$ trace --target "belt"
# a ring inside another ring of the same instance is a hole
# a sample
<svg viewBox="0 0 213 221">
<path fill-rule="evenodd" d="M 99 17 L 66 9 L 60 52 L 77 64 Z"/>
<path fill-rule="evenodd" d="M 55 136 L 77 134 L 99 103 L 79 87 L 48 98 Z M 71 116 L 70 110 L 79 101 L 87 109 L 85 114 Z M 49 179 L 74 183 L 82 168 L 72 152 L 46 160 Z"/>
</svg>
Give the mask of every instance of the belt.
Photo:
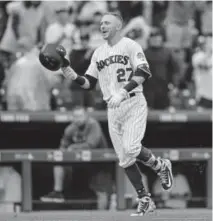
<svg viewBox="0 0 213 221">
<path fill-rule="evenodd" d="M 136 93 L 133 92 L 129 94 L 129 96 L 130 98 L 136 96 Z"/>
<path fill-rule="evenodd" d="M 136 94 L 135 92 L 131 92 L 133 93 L 129 93 L 129 98 L 131 98 L 137 95 Z M 109 103 L 107 101 L 104 102 Z"/>
</svg>

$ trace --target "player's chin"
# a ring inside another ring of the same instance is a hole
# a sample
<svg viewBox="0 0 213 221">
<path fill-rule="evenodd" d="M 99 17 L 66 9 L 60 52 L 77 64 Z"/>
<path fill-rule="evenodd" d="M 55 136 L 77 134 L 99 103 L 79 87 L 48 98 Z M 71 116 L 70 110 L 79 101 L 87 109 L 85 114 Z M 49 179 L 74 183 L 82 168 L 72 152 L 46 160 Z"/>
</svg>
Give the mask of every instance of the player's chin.
<svg viewBox="0 0 213 221">
<path fill-rule="evenodd" d="M 102 35 L 103 39 L 107 40 L 109 38 L 109 34 L 107 33 L 102 33 Z"/>
</svg>

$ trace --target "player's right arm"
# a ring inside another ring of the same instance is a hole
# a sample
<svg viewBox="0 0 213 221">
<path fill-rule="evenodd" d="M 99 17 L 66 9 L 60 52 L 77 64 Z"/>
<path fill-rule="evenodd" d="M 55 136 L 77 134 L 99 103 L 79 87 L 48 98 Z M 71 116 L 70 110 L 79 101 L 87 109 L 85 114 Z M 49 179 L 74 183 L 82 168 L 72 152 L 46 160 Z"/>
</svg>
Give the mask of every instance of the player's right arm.
<svg viewBox="0 0 213 221">
<path fill-rule="evenodd" d="M 89 90 L 94 88 L 97 82 L 98 74 L 97 68 L 96 65 L 96 58 L 95 51 L 93 54 L 90 65 L 87 70 L 84 76 L 80 76 L 71 68 L 70 63 L 65 57 L 64 57 L 66 53 L 65 49 L 61 46 L 56 49 L 57 51 L 63 59 L 64 62 L 63 63 L 61 67 L 61 69 L 65 78 L 73 80 L 83 88 Z"/>
</svg>

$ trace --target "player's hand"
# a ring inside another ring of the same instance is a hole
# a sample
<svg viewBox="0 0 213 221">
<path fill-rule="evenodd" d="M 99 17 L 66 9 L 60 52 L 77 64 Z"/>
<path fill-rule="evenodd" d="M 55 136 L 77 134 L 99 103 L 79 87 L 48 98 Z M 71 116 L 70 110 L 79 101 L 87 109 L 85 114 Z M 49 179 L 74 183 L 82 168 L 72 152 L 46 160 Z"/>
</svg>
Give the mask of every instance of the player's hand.
<svg viewBox="0 0 213 221">
<path fill-rule="evenodd" d="M 129 97 L 127 96 L 129 96 L 127 91 L 125 89 L 121 89 L 118 93 L 114 94 L 110 99 L 108 103 L 108 107 L 111 108 L 115 108 L 119 107 L 121 102 L 127 98 Z"/>
<path fill-rule="evenodd" d="M 77 75 L 73 69 L 71 68 L 69 60 L 65 58 L 66 54 L 66 51 L 64 47 L 60 45 L 56 47 L 56 51 L 62 59 L 61 68 L 62 71 L 65 78 L 70 78 L 68 79 L 75 80 L 77 76 Z"/>
<path fill-rule="evenodd" d="M 59 54 L 62 59 L 62 62 L 61 67 L 66 67 L 70 65 L 70 64 L 69 60 L 65 58 L 66 54 L 67 53 L 65 49 L 62 45 L 58 45 L 56 48 L 56 52 Z"/>
</svg>

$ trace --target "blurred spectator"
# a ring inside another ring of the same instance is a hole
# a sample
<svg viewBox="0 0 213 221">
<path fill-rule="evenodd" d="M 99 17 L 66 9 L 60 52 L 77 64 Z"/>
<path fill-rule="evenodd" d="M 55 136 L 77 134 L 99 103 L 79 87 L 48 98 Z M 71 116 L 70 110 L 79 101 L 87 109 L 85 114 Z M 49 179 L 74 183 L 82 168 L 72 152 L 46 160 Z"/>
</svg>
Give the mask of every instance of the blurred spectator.
<svg viewBox="0 0 213 221">
<path fill-rule="evenodd" d="M 28 40 L 28 37 L 19 44 L 20 48 L 24 55 L 16 60 L 6 72 L 5 86 L 6 88 L 7 105 L 9 110 L 29 110 L 33 111 L 40 110 L 50 110 L 50 93 L 52 86 L 56 83 L 58 79 L 56 75 L 44 68 L 40 63 L 38 57 L 39 51 L 37 47 L 33 47 Z"/>
<path fill-rule="evenodd" d="M 75 44 L 69 56 L 70 62 L 71 63 L 74 70 L 80 75 L 84 75 L 90 63 L 90 59 L 92 55 L 93 51 L 93 49 L 89 47 L 90 35 L 82 35 L 82 33 L 80 37 L 81 41 L 80 44 Z M 88 108 L 90 107 L 90 108 L 94 107 L 94 97 L 93 95 L 94 91 L 87 91 L 83 90 L 80 86 L 73 81 L 72 80 L 70 88 L 72 92 L 72 96 L 74 105 L 82 105 Z"/>
<path fill-rule="evenodd" d="M 4 2 L 0 2 L 0 42 L 1 40 L 3 35 L 6 28 L 7 21 L 8 17 L 6 11 L 6 6 L 5 8 L 6 3 Z"/>
<path fill-rule="evenodd" d="M 88 19 L 78 18 L 75 23 L 78 29 L 77 30 L 75 33 L 75 41 L 76 39 L 75 44 L 77 45 L 81 45 L 81 36 L 85 36 L 89 35 L 90 37 L 91 33 L 92 22 L 94 22 L 90 19 Z"/>
<path fill-rule="evenodd" d="M 13 205 L 16 203 L 21 203 L 22 194 L 21 181 L 21 176 L 11 167 L 0 167 L 0 212 L 9 212 L 13 213 L 14 211 L 15 206 Z"/>
<path fill-rule="evenodd" d="M 179 71 L 179 66 L 177 61 L 171 49 L 164 47 L 164 40 L 163 33 L 160 29 L 156 28 L 152 32 L 150 36 L 149 43 L 149 47 L 145 50 L 145 54 L 151 70 L 152 76 L 144 85 L 144 92 L 147 99 L 148 105 L 150 108 L 157 109 L 164 109 L 170 107 L 169 90 L 169 84 L 173 84 L 173 85 L 177 86 Z"/>
<path fill-rule="evenodd" d="M 114 10 L 118 10 L 121 14 L 123 19 L 124 19 L 124 23 L 126 24 L 133 18 L 139 16 L 143 16 L 144 2 L 140 1 L 117 1 L 117 6 L 115 3 L 113 11 Z M 113 2 L 115 1 L 111 1 L 112 6 L 114 4 Z"/>
<path fill-rule="evenodd" d="M 72 151 L 73 152 L 81 150 L 89 150 L 101 148 L 107 148 L 107 144 L 106 140 L 99 123 L 94 119 L 88 116 L 88 115 L 84 108 L 80 106 L 76 106 L 73 110 L 73 120 L 71 124 L 67 126 L 65 130 L 62 138 L 60 144 L 59 150 L 63 151 L 64 150 Z M 73 173 L 73 167 L 71 166 L 65 168 L 62 166 L 54 166 L 54 191 L 45 196 L 41 197 L 41 200 L 47 202 L 64 202 L 64 197 L 62 191 L 63 191 L 65 172 L 68 171 Z M 90 182 L 90 185 L 97 195 L 97 198 L 99 195 L 102 202 L 103 193 L 108 199 L 107 195 L 110 194 L 110 189 L 111 185 L 110 180 L 110 174 L 104 174 L 100 170 Z M 98 207 L 104 208 L 108 205 L 99 205 Z M 80 183 L 79 186 L 83 186 Z"/>
<path fill-rule="evenodd" d="M 77 10 L 78 14 L 78 19 L 84 20 L 84 21 L 88 20 L 92 20 L 93 19 L 93 15 L 98 11 L 99 12 L 104 13 L 108 11 L 108 8 L 107 1 L 103 0 L 104 1 L 83 1 L 79 2 Z"/>
<path fill-rule="evenodd" d="M 202 35 L 211 34 L 212 34 L 212 1 L 205 1 L 204 5 L 203 10 L 201 13 L 201 31 Z"/>
<path fill-rule="evenodd" d="M 186 176 L 180 172 L 180 167 L 178 166 L 174 166 L 173 169 L 173 177 L 174 175 L 173 185 L 172 189 L 168 191 L 162 190 L 161 184 L 159 179 L 156 180 L 153 186 L 153 194 L 155 198 L 156 196 L 156 206 L 159 208 L 164 208 L 179 209 L 183 209 L 187 208 L 187 203 L 191 196 L 191 189 L 190 187 Z"/>
<path fill-rule="evenodd" d="M 112 12 L 116 11 L 120 11 L 121 13 L 121 7 L 118 8 L 118 6 L 120 2 L 121 1 L 107 1 L 107 5 L 108 11 Z"/>
<path fill-rule="evenodd" d="M 111 169 L 110 171 L 109 167 L 103 168 L 99 167 L 101 168 L 95 168 L 93 172 L 93 175 L 90 182 L 89 187 L 92 189 L 96 196 L 97 202 L 97 209 L 99 210 L 108 209 L 110 206 L 110 199 L 113 193 L 113 186 L 115 183 L 112 178 Z"/>
<path fill-rule="evenodd" d="M 0 89 L 2 87 L 2 83 L 4 79 L 5 76 L 4 67 L 1 61 L 0 64 Z M 0 57 L 1 59 L 1 54 Z"/>
<path fill-rule="evenodd" d="M 0 46 L 1 49 L 8 51 L 13 53 L 18 51 L 18 43 L 19 39 L 26 38 L 35 45 L 40 39 L 39 33 L 42 25 L 45 14 L 43 6 L 41 2 L 39 1 L 26 1 L 20 2 L 14 1 L 16 2 L 11 2 L 7 4 L 7 12 L 9 16 L 6 29 L 2 38 Z"/>
<path fill-rule="evenodd" d="M 10 64 L 9 64 L 11 59 L 13 55 L 9 52 L 2 50 L 0 50 L 0 87 L 4 86 L 3 85 L 3 81 L 5 77 L 5 69 L 7 69 L 8 68 Z"/>
<path fill-rule="evenodd" d="M 53 105 L 52 105 L 53 110 L 57 110 L 64 111 L 72 109 L 74 104 L 73 105 L 72 96 L 72 92 L 70 89 L 70 82 L 67 80 L 61 75 L 59 75 L 59 82 L 57 82 L 52 90 L 52 99 Z"/>
<path fill-rule="evenodd" d="M 198 2 L 194 1 L 170 1 L 168 7 L 167 14 L 165 20 L 165 24 L 167 39 L 167 45 L 170 47 L 180 49 L 184 49 L 189 48 L 192 46 L 193 36 L 197 34 L 197 32 L 195 29 L 195 23 L 193 19 L 194 19 L 195 11 L 201 9 L 202 5 L 201 1 Z"/>
<path fill-rule="evenodd" d="M 205 42 L 202 50 L 195 52 L 192 58 L 193 68 L 194 68 L 193 73 L 194 78 L 195 82 L 196 92 L 196 97 L 198 102 L 198 106 L 205 108 L 212 108 L 212 36 L 210 35 L 205 37 Z"/>
<path fill-rule="evenodd" d="M 90 35 L 89 46 L 90 48 L 95 50 L 98 47 L 106 41 L 104 40 L 100 31 L 100 22 L 103 14 L 101 13 L 103 12 L 98 11 L 94 13 L 92 23 L 90 29 Z"/>
<path fill-rule="evenodd" d="M 104 41 L 100 32 L 100 21 L 103 14 L 108 11 L 108 6 L 107 1 L 84 1 L 80 3 L 79 3 L 77 7 L 77 11 L 78 15 L 77 14 L 76 24 L 79 28 L 79 37 L 89 35 L 89 47 L 93 48 L 93 50 L 100 46 Z"/>
<path fill-rule="evenodd" d="M 43 7 L 44 5 L 45 15 L 46 15 L 45 20 L 47 24 L 48 25 L 57 21 L 57 16 L 56 11 L 60 10 L 61 9 L 66 9 L 68 11 L 69 15 L 69 20 L 72 24 L 73 22 L 73 17 L 75 10 L 75 9 L 77 2 L 75 1 L 63 0 L 65 1 L 42 1 Z"/>
<path fill-rule="evenodd" d="M 180 82 L 179 87 L 183 93 L 181 96 L 185 101 L 182 103 L 187 103 L 188 98 L 191 96 L 189 88 L 191 87 L 192 81 L 192 59 L 191 61 L 193 51 L 192 47 L 195 40 L 198 34 L 197 26 L 196 21 L 196 16 L 199 12 L 203 10 L 204 2 L 202 1 L 169 1 L 168 6 L 167 13 L 164 24 L 165 26 L 166 37 L 167 43 L 166 41 L 167 46 L 173 49 L 176 55 L 176 58 L 179 63 L 181 78 L 182 78 Z M 186 106 L 185 104 L 182 106 Z"/>
<path fill-rule="evenodd" d="M 69 17 L 69 13 L 68 8 L 59 8 L 55 11 L 56 15 L 56 19 L 58 19 L 53 23 L 50 24 L 47 28 L 45 34 L 45 43 L 53 43 L 63 45 L 66 49 L 68 53 L 71 51 L 74 39 L 73 38 L 75 30 L 75 26 L 70 22 Z"/>
<path fill-rule="evenodd" d="M 3 50 L 0 50 L 0 110 L 5 110 L 7 109 L 6 94 L 6 87 L 5 83 L 6 71 L 16 59 L 14 54 L 11 53 Z"/>
<path fill-rule="evenodd" d="M 144 16 L 138 16 L 133 18 L 127 23 L 122 32 L 123 36 L 126 36 L 134 40 L 139 43 L 142 47 L 144 49 L 148 48 L 147 47 L 147 41 L 149 36 L 150 30 L 150 28 L 146 23 L 143 17 Z"/>
<path fill-rule="evenodd" d="M 134 2 L 129 2 L 131 8 L 131 6 L 132 6 L 134 10 L 131 11 L 129 20 L 126 20 L 125 25 L 122 31 L 122 35 L 125 36 L 126 36 L 134 40 L 139 43 L 142 47 L 144 49 L 148 48 L 147 47 L 147 42 L 150 32 L 150 28 L 143 16 L 142 13 L 142 3 L 137 1 L 132 1 Z M 120 4 L 125 4 L 125 2 L 121 2 Z M 129 7 L 128 10 L 130 10 Z"/>
<path fill-rule="evenodd" d="M 169 2 L 170 1 L 152 1 L 152 26 L 156 27 L 160 27 L 159 28 L 163 26 L 163 24 L 166 14 Z"/>
</svg>

